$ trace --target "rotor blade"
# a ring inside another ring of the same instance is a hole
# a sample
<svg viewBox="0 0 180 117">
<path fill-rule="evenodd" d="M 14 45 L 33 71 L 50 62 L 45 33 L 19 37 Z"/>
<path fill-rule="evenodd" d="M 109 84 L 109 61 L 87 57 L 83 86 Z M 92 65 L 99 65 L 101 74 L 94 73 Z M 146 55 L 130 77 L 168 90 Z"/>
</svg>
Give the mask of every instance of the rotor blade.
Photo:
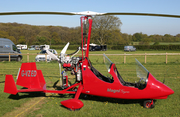
<svg viewBox="0 0 180 117">
<path fill-rule="evenodd" d="M 147 13 L 129 13 L 117 12 L 105 13 L 101 13 L 89 11 L 79 12 L 37 12 L 33 11 L 31 12 L 8 12 L 0 13 L 0 15 L 27 15 L 36 14 L 40 14 L 44 15 L 42 14 L 49 15 L 86 15 L 93 16 L 98 15 L 96 16 L 107 15 L 131 15 L 146 16 L 152 16 L 167 17 L 180 18 L 180 15 L 177 15 L 163 14 Z"/>
<path fill-rule="evenodd" d="M 3 12 L 5 13 L 0 13 L 0 15 L 24 15 L 37 14 L 41 14 L 44 15 L 42 14 L 49 15 L 76 15 L 76 13 L 64 12 Z"/>
<path fill-rule="evenodd" d="M 61 53 L 61 54 L 65 54 L 67 49 L 69 45 L 69 41 L 62 50 Z"/>
<path fill-rule="evenodd" d="M 46 51 L 50 57 L 54 60 L 55 60 L 59 61 L 59 59 L 56 55 L 52 53 L 51 53 L 47 48 Z"/>
<path fill-rule="evenodd" d="M 175 15 L 165 14 L 161 14 L 147 13 L 105 13 L 102 15 L 132 15 L 145 16 L 156 16 L 163 17 L 167 17 L 180 18 L 180 15 Z"/>
</svg>

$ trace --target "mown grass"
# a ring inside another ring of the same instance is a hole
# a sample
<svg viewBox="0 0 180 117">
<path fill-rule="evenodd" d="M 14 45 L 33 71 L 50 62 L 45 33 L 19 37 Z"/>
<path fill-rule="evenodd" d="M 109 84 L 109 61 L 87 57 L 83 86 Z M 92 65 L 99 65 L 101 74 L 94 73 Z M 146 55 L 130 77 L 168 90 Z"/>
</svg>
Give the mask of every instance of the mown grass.
<svg viewBox="0 0 180 117">
<path fill-rule="evenodd" d="M 149 116 L 147 117 L 156 116 L 175 116 L 179 117 L 180 113 L 179 109 L 180 107 L 179 103 L 180 93 L 179 88 L 180 90 L 180 71 L 179 73 L 180 68 L 179 57 L 178 56 L 168 57 L 169 62 L 165 65 L 165 57 L 161 56 L 157 57 L 153 56 L 151 57 L 147 57 L 147 62 L 148 63 L 144 64 L 144 57 L 136 56 L 127 57 L 126 64 L 123 63 L 123 57 L 115 56 L 108 56 L 111 60 L 117 64 L 117 68 L 121 75 L 126 81 L 133 82 L 137 80 L 136 73 L 136 67 L 134 58 L 137 58 L 158 80 L 162 82 L 165 77 L 165 84 L 167 85 L 175 91 L 175 93 L 164 100 L 155 100 L 155 109 L 144 109 L 141 104 L 142 104 L 142 100 L 132 100 L 116 99 L 85 95 L 81 95 L 80 99 L 84 104 L 83 108 L 78 111 L 71 111 L 61 106 L 60 102 L 74 97 L 74 95 L 65 95 L 47 94 L 43 100 L 28 110 L 24 109 L 22 110 L 23 114 L 21 116 L 31 117 L 38 116 L 43 116 L 47 117 L 52 116 L 81 116 L 79 117 L 88 116 L 103 116 L 107 117 L 112 116 L 128 116 L 139 117 Z M 28 103 L 32 100 L 44 95 L 33 93 L 19 93 L 19 97 L 18 95 L 15 96 L 3 93 L 5 76 L 7 74 L 12 74 L 15 80 L 16 79 L 17 73 L 19 68 L 24 61 L 20 62 L 14 62 L 16 61 L 11 62 L 5 61 L 7 62 L 0 62 L 0 105 L 1 103 L 0 110 L 0 116 L 7 115 L 13 111 L 17 110 L 23 106 L 23 104 Z M 60 83 L 59 80 L 59 71 L 58 64 L 55 62 L 45 63 L 47 62 L 40 62 L 36 64 L 38 69 L 42 70 L 45 79 L 47 84 L 47 89 L 54 89 L 53 84 L 54 86 L 56 82 L 57 87 Z M 94 67 L 98 69 L 101 73 L 107 76 L 109 75 L 105 66 L 103 63 L 103 56 L 89 56 L 92 62 Z M 119 53 L 122 51 L 107 51 L 105 53 Z M 102 52 L 90 52 L 93 53 L 104 53 Z M 154 53 L 158 51 L 152 51 L 149 53 Z M 143 53 L 141 50 L 139 53 Z M 14 116 L 20 113 L 16 113 Z"/>
</svg>

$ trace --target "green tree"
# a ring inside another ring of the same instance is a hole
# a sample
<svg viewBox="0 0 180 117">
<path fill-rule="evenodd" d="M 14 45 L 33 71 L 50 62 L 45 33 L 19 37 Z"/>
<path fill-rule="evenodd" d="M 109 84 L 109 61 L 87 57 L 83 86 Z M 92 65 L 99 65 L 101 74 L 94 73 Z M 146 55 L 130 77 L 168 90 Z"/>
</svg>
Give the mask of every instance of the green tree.
<svg viewBox="0 0 180 117">
<path fill-rule="evenodd" d="M 17 44 L 16 41 L 17 40 L 13 37 L 15 36 L 9 36 L 7 32 L 3 31 L 0 31 L 0 38 L 5 38 L 9 39 L 15 43 L 16 44 Z"/>
<path fill-rule="evenodd" d="M 60 44 L 61 41 L 59 36 L 58 36 L 57 32 L 53 32 L 52 34 L 52 38 L 55 43 L 54 42 L 55 45 Z"/>
<path fill-rule="evenodd" d="M 132 40 L 132 36 L 127 34 L 128 33 L 120 33 L 122 38 L 123 38 L 123 44 L 125 45 L 129 45 L 127 44 L 131 43 Z"/>
<path fill-rule="evenodd" d="M 98 43 L 102 45 L 106 43 L 109 40 L 114 38 L 113 34 L 114 34 L 115 32 L 118 37 L 116 38 L 120 37 L 120 34 L 118 34 L 117 33 L 118 32 L 120 33 L 120 27 L 122 24 L 122 23 L 118 17 L 112 16 L 95 16 L 91 19 L 93 19 L 92 30 L 92 34 L 91 36 L 93 40 L 97 40 Z"/>
<path fill-rule="evenodd" d="M 36 38 L 36 42 L 34 43 L 41 45 L 46 44 L 46 38 L 45 37 L 37 36 Z"/>
<path fill-rule="evenodd" d="M 159 45 L 159 42 L 157 41 L 152 45 Z"/>
<path fill-rule="evenodd" d="M 42 31 L 38 34 L 38 39 L 39 43 L 44 44 L 50 44 L 51 46 L 51 36 L 49 31 L 44 30 Z"/>
<path fill-rule="evenodd" d="M 19 44 L 25 44 L 26 42 L 26 41 L 24 36 L 20 36 L 19 40 L 18 41 Z"/>
<path fill-rule="evenodd" d="M 26 25 L 22 27 L 21 32 L 21 36 L 24 36 L 26 41 L 26 45 L 30 44 L 33 40 L 34 35 L 35 34 L 33 29 L 32 31 L 32 27 L 29 25 Z"/>
<path fill-rule="evenodd" d="M 143 36 L 142 31 L 141 33 L 137 33 L 133 34 L 133 38 L 132 36 L 133 40 L 134 41 L 140 42 L 142 40 Z"/>
<path fill-rule="evenodd" d="M 173 36 L 169 34 L 165 34 L 163 38 L 163 41 L 166 42 L 172 42 L 173 40 Z"/>
<path fill-rule="evenodd" d="M 143 38 L 139 44 L 142 45 L 149 45 L 151 41 L 151 39 L 149 38 Z"/>
<path fill-rule="evenodd" d="M 4 31 L 0 31 L 0 38 L 8 38 L 9 37 L 8 32 Z"/>
</svg>

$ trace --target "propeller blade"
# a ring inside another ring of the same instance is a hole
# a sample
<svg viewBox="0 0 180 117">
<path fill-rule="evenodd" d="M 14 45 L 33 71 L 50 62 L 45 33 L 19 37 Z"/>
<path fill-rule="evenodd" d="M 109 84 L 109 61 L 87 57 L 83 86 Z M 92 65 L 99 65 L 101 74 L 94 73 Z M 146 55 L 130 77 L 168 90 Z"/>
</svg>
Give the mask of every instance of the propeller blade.
<svg viewBox="0 0 180 117">
<path fill-rule="evenodd" d="M 69 45 L 69 41 L 62 50 L 61 53 L 61 54 L 65 54 L 67 49 Z"/>
<path fill-rule="evenodd" d="M 131 15 L 146 16 L 154 16 L 165 17 L 180 18 L 180 15 L 174 15 L 166 14 L 162 14 L 146 13 L 129 13 L 117 12 L 105 13 L 101 13 L 89 11 L 79 12 L 40 12 L 36 11 L 38 12 L 4 12 L 0 13 L 0 15 L 29 15 L 36 14 L 40 14 L 44 15 L 42 14 L 49 15 L 88 15 L 92 16 L 99 15 L 97 16 L 106 15 Z"/>
<path fill-rule="evenodd" d="M 47 49 L 46 50 L 46 51 L 53 60 L 55 60 L 59 61 L 59 59 L 56 55 L 52 53 Z"/>
</svg>

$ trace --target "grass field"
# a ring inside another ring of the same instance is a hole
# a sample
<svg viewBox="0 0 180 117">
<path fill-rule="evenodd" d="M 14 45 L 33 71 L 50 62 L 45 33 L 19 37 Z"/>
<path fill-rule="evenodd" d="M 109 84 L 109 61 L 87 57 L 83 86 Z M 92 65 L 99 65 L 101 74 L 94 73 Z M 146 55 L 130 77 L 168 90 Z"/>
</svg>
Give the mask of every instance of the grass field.
<svg viewBox="0 0 180 117">
<path fill-rule="evenodd" d="M 142 100 L 130 100 L 118 99 L 106 98 L 102 97 L 81 95 L 80 99 L 84 104 L 83 108 L 78 111 L 71 111 L 61 106 L 60 102 L 68 99 L 73 98 L 73 95 L 60 95 L 52 94 L 30 93 L 21 93 L 15 96 L 3 93 L 4 88 L 5 76 L 7 74 L 12 74 L 15 80 L 17 75 L 18 70 L 23 62 L 26 62 L 27 58 L 24 55 L 23 61 L 19 62 L 12 61 L 12 62 L 4 61 L 6 62 L 0 62 L 0 110 L 0 116 L 6 116 L 4 117 L 15 116 L 22 116 L 27 117 L 42 116 L 46 117 L 53 116 L 60 116 L 67 117 L 71 116 L 75 117 L 94 116 L 106 116 L 104 117 L 117 116 L 125 117 L 127 116 L 138 117 L 142 117 L 146 116 L 149 117 L 155 116 L 160 117 L 170 117 L 168 116 L 179 117 L 180 115 L 180 104 L 180 89 L 180 56 L 168 56 L 168 64 L 165 64 L 165 56 L 148 56 L 146 65 L 144 62 L 144 56 L 127 56 L 127 63 L 123 65 L 123 56 L 108 56 L 112 62 L 116 63 L 118 70 L 125 81 L 133 82 L 137 80 L 136 73 L 136 67 L 134 58 L 137 58 L 153 75 L 156 79 L 162 82 L 165 77 L 165 84 L 169 86 L 175 93 L 166 99 L 159 100 L 155 100 L 155 108 L 151 109 L 144 109 L 141 104 Z M 47 62 L 40 62 L 36 64 L 38 69 L 42 70 L 44 76 L 47 84 L 46 85 L 48 89 L 57 89 L 52 85 L 60 86 L 59 75 L 59 71 L 58 64 L 55 62 L 45 63 Z M 94 67 L 98 69 L 101 73 L 107 76 L 109 75 L 105 66 L 103 63 L 103 56 L 90 56 L 90 60 L 92 61 Z M 116 54 L 125 53 L 122 51 L 103 51 L 98 52 L 90 52 L 90 54 L 100 54 L 104 53 L 109 54 L 111 53 Z M 167 51 L 138 51 L 136 52 L 129 52 L 132 53 L 164 53 Z M 29 51 L 26 50 L 21 53 L 36 53 L 39 51 Z M 31 62 L 35 61 L 35 54 L 34 56 L 30 56 L 30 60 Z M 178 51 L 168 51 L 168 53 L 178 53 Z M 66 53 L 70 53 L 74 51 L 69 51 Z M 60 50 L 57 51 L 60 52 Z"/>
<path fill-rule="evenodd" d="M 180 42 L 159 42 L 159 45 L 180 45 Z M 139 45 L 139 42 L 133 42 L 133 45 Z M 156 42 L 151 42 L 148 44 L 152 45 Z"/>
<path fill-rule="evenodd" d="M 161 51 L 163 50 L 159 51 L 143 51 L 129 52 L 125 52 L 122 50 L 110 50 L 106 51 L 90 51 L 90 54 L 104 54 L 102 53 L 109 54 L 125 54 L 123 53 L 130 54 L 143 54 L 148 53 L 146 54 L 151 53 L 180 53 L 180 51 Z M 21 50 L 22 54 L 26 54 L 26 55 L 23 55 L 22 63 L 23 62 L 27 62 L 27 58 L 27 53 L 29 53 L 29 62 L 35 62 L 35 58 L 38 52 L 39 54 L 40 50 L 31 51 L 27 50 Z M 165 59 L 165 55 L 163 56 L 155 56 L 151 55 L 153 56 L 147 56 L 147 62 L 162 63 L 164 63 L 166 58 Z M 143 63 L 144 61 L 144 56 L 128 56 L 127 55 L 126 60 L 127 58 L 126 63 L 134 63 L 134 58 L 136 58 L 141 62 Z M 115 56 L 108 56 L 111 60 L 117 64 L 119 63 L 123 63 L 124 61 L 124 56 L 119 56 L 113 57 Z M 176 55 L 174 56 L 168 56 L 168 62 L 180 62 L 180 57 Z M 93 55 L 89 57 L 91 58 L 89 59 L 94 58 L 95 58 L 95 62 L 103 61 L 103 57 L 101 56 Z M 73 53 L 75 51 L 73 50 L 69 50 L 68 49 L 67 54 Z M 58 53 L 62 52 L 60 51 L 62 50 L 57 50 Z M 78 54 L 81 55 L 81 51 L 80 50 Z M 158 57 L 158 59 L 154 59 L 156 58 Z"/>
</svg>

